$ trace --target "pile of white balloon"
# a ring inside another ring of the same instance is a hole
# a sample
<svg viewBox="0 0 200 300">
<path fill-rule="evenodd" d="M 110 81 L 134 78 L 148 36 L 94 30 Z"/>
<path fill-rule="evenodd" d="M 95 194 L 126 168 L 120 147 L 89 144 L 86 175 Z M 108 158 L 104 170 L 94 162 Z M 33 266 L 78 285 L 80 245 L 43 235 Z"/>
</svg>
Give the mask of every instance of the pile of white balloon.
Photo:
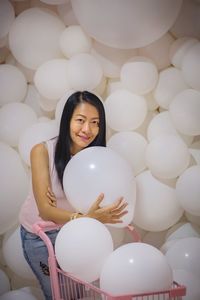
<svg viewBox="0 0 200 300">
<path fill-rule="evenodd" d="M 194 0 L 123 0 L 111 0 L 107 1 L 89 0 L 5 0 L 0 2 L 0 183 L 0 293 L 2 300 L 23 299 L 43 299 L 35 278 L 23 256 L 20 242 L 18 218 L 19 210 L 28 192 L 30 169 L 29 153 L 33 145 L 57 135 L 60 118 L 65 101 L 70 94 L 77 90 L 90 90 L 97 94 L 104 103 L 107 117 L 107 150 L 113 151 L 119 156 L 113 156 L 108 165 L 103 154 L 100 162 L 95 155 L 96 151 L 88 156 L 100 169 L 98 187 L 93 180 L 94 191 L 106 186 L 109 198 L 115 180 L 116 195 L 122 188 L 127 199 L 135 199 L 129 202 L 129 213 L 124 222 L 124 226 L 131 222 L 140 233 L 143 243 L 133 243 L 123 226 L 109 227 L 102 224 L 93 226 L 104 233 L 101 244 L 96 243 L 96 248 L 86 248 L 91 257 L 84 258 L 90 266 L 94 265 L 94 274 L 78 274 L 89 281 L 99 278 L 102 288 L 113 293 L 125 293 L 160 288 L 168 288 L 173 280 L 187 286 L 187 294 L 184 299 L 191 300 L 200 299 L 200 118 L 200 0 Z M 66 182 L 70 182 L 70 189 L 66 186 L 66 195 L 77 198 L 72 176 L 76 176 L 76 168 L 69 164 L 69 171 L 66 175 Z M 83 167 L 79 175 L 87 181 L 92 180 Z M 79 219 L 68 223 L 78 228 L 84 220 Z M 91 259 L 95 251 L 99 265 L 95 266 Z M 99 247 L 104 251 L 103 258 L 97 257 Z M 122 167 L 121 177 L 117 177 L 120 171 L 116 172 L 118 166 Z M 116 281 L 109 282 L 112 274 L 116 275 Z M 85 207 L 78 207 L 84 212 L 90 203 L 85 203 Z M 150 266 L 150 276 L 147 272 L 146 265 Z M 129 257 L 130 264 L 126 268 L 126 261 Z M 134 290 L 129 290 L 128 281 Z M 90 272 L 82 265 L 82 270 Z M 85 190 L 86 199 L 90 199 Z M 120 159 L 126 162 L 125 166 Z"/>
</svg>

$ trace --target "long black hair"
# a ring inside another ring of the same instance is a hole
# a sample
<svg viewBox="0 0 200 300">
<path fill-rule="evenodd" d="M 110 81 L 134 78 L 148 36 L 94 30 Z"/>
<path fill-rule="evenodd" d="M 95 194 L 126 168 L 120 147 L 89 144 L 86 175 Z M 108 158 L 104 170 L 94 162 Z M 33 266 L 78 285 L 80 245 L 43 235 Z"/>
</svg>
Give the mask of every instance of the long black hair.
<svg viewBox="0 0 200 300">
<path fill-rule="evenodd" d="M 99 98 L 94 94 L 90 92 L 86 91 L 79 91 L 72 94 L 67 100 L 65 104 L 61 118 L 60 125 L 59 133 L 55 150 L 55 165 L 58 176 L 60 183 L 63 188 L 63 176 L 64 170 L 67 164 L 71 157 L 70 149 L 72 141 L 70 134 L 70 122 L 74 111 L 77 106 L 81 103 L 88 103 L 94 106 L 97 110 L 99 114 L 99 130 L 98 134 L 94 140 L 86 147 L 97 146 L 106 146 L 106 129 L 105 112 L 103 104 Z"/>
</svg>

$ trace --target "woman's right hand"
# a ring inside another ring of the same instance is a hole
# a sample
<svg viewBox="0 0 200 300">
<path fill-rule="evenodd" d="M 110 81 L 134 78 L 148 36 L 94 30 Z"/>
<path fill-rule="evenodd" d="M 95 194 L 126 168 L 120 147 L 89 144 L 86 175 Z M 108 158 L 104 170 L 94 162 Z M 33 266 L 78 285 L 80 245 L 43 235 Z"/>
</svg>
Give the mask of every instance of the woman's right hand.
<svg viewBox="0 0 200 300">
<path fill-rule="evenodd" d="M 123 210 L 127 207 L 128 203 L 126 203 L 123 197 L 121 197 L 117 200 L 111 204 L 103 207 L 100 207 L 100 203 L 103 201 L 104 195 L 102 194 L 100 194 L 96 201 L 94 203 L 90 208 L 88 212 L 85 216 L 88 217 L 94 218 L 103 223 L 114 224 L 118 223 L 122 223 L 122 222 L 121 218 L 129 211 L 125 210 Z"/>
</svg>

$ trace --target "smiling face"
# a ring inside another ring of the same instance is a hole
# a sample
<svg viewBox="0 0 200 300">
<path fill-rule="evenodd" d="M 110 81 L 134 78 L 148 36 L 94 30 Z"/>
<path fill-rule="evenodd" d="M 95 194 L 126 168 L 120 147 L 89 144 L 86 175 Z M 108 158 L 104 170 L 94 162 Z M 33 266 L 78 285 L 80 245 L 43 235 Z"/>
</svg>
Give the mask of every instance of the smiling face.
<svg viewBox="0 0 200 300">
<path fill-rule="evenodd" d="M 70 134 L 72 142 L 71 147 L 71 154 L 75 154 L 89 145 L 95 139 L 99 132 L 99 114 L 95 106 L 85 102 L 83 102 L 78 105 L 75 109 L 72 116 L 70 123 Z"/>
</svg>

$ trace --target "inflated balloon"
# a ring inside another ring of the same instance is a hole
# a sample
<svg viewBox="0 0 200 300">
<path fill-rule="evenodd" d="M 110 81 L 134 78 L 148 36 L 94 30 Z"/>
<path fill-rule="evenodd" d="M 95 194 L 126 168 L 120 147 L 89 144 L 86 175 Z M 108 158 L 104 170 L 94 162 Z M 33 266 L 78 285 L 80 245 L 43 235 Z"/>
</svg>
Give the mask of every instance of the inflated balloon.
<svg viewBox="0 0 200 300">
<path fill-rule="evenodd" d="M 180 219 L 183 214 L 183 209 L 178 202 L 175 194 L 175 190 L 167 185 L 162 183 L 152 176 L 149 170 L 143 172 L 136 177 L 137 191 L 137 198 L 134 217 L 133 222 L 139 227 L 145 230 L 155 232 L 162 231 L 167 229 L 176 223 Z"/>
<path fill-rule="evenodd" d="M 200 278 L 200 238 L 194 237 L 188 237 L 190 238 L 185 238 L 177 240 L 168 250 L 165 255 L 172 269 L 182 269 L 188 271 L 192 273 L 199 278 Z"/>
<path fill-rule="evenodd" d="M 62 33 L 65 28 L 64 23 L 54 14 L 48 12 L 48 11 L 41 8 L 31 8 L 24 11 L 19 15 L 15 19 L 13 23 L 9 32 L 9 46 L 12 53 L 17 60 L 23 65 L 31 69 L 35 70 L 44 62 L 52 59 L 61 57 L 61 53 L 58 42 L 60 34 Z"/>
<path fill-rule="evenodd" d="M 96 58 L 90 54 L 86 53 L 81 53 L 73 56 L 69 59 L 68 64 L 67 73 L 68 75 L 70 88 L 77 90 L 92 90 L 98 86 L 101 81 L 103 74 L 103 72 L 102 68 L 100 64 Z"/>
<path fill-rule="evenodd" d="M 34 296 L 30 294 L 28 295 L 27 293 L 20 290 L 14 290 L 10 291 L 6 293 L 1 296 L 1 300 L 36 300 L 38 299 Z"/>
<path fill-rule="evenodd" d="M 71 0 L 73 10 L 80 24 L 89 35 L 98 41 L 108 46 L 123 49 L 129 49 L 143 47 L 157 40 L 167 32 L 173 24 L 177 17 L 182 4 L 182 0 L 171 1 L 161 1 L 157 0 L 145 1 L 140 1 L 126 0 L 122 2 L 121 0 L 112 0 L 108 1 L 88 0 L 84 1 L 80 0 Z"/>
<path fill-rule="evenodd" d="M 100 285 L 101 289 L 113 295 L 119 295 L 143 293 L 149 293 L 147 292 L 166 290 L 170 289 L 173 281 L 172 271 L 164 255 L 159 250 L 152 246 L 145 243 L 141 243 L 129 243 L 118 248 L 109 255 L 102 268 L 100 279 Z"/>
<path fill-rule="evenodd" d="M 107 116 L 107 120 L 108 124 L 113 130 L 120 131 L 124 131 L 133 130 L 139 127 L 143 122 L 147 114 L 147 106 L 145 98 L 143 96 L 135 94 L 125 89 L 118 89 L 112 93 L 106 98 L 105 103 L 105 107 Z"/>
<path fill-rule="evenodd" d="M 156 115 L 155 115 L 149 123 L 147 130 L 147 136 L 149 141 L 150 141 L 162 134 L 174 134 L 182 138 L 184 142 L 188 145 L 192 145 L 191 144 L 193 140 L 193 137 L 182 134 L 176 130 L 176 129 L 173 124 L 168 111 L 164 111 L 160 113 Z"/>
<path fill-rule="evenodd" d="M 0 139 L 11 146 L 17 146 L 19 141 L 20 136 L 25 130 L 25 129 L 33 124 L 37 121 L 37 117 L 36 114 L 31 107 L 24 103 L 19 102 L 12 102 L 14 103 L 9 103 L 3 106 L 0 110 Z"/>
<path fill-rule="evenodd" d="M 185 286 L 186 288 L 186 295 L 184 296 L 184 300 L 196 300 L 200 299 L 200 291 L 199 278 L 192 273 L 182 269 L 176 269 L 174 270 L 173 271 L 173 275 L 174 281 L 178 282 L 180 284 Z"/>
<path fill-rule="evenodd" d="M 172 134 L 162 134 L 155 138 L 147 145 L 146 152 L 146 163 L 153 175 L 159 178 L 175 178 L 181 174 L 188 166 L 190 161 L 190 154 L 188 148 L 181 138 L 176 135 Z"/>
<path fill-rule="evenodd" d="M 121 81 L 124 86 L 124 87 L 137 94 L 142 95 L 146 94 L 153 90 L 156 84 L 157 84 L 158 76 L 158 71 L 156 66 L 153 61 L 145 57 L 136 56 L 124 64 L 121 69 L 120 76 Z"/>
<path fill-rule="evenodd" d="M 63 186 L 67 198 L 73 207 L 78 211 L 83 213 L 87 213 L 90 207 L 101 193 L 104 193 L 104 199 L 101 204 L 102 206 L 111 204 L 122 196 L 128 204 L 127 208 L 128 212 L 122 219 L 123 223 L 116 224 L 112 224 L 112 226 L 123 227 L 131 223 L 133 218 L 136 195 L 136 191 L 134 175 L 131 167 L 124 158 L 110 148 L 106 147 L 94 146 L 96 147 L 90 147 L 79 152 L 70 160 L 65 169 L 63 179 Z M 80 187 L 77 190 L 77 181 Z"/>
<path fill-rule="evenodd" d="M 67 223 L 62 227 L 58 234 L 56 238 L 55 245 L 55 253 L 58 263 L 63 270 L 70 273 L 83 280 L 90 282 L 97 280 L 99 278 L 101 270 L 108 256 L 112 253 L 113 249 L 113 243 L 111 235 L 105 225 L 98 221 L 94 219 L 90 218 L 78 218 Z"/>
<path fill-rule="evenodd" d="M 30 280 L 35 280 L 35 276 L 33 272 L 25 259 L 24 254 L 23 256 L 23 251 L 21 243 L 20 231 L 20 227 L 17 227 L 14 231 L 10 232 L 8 232 L 4 235 L 2 247 L 2 251 L 6 264 L 14 273 L 23 278 L 29 279 Z M 13 255 L 13 247 L 15 250 L 15 255 Z"/>
<path fill-rule="evenodd" d="M 107 146 L 117 152 L 123 157 L 127 160 L 128 164 L 129 162 L 133 169 L 133 172 L 135 176 L 145 169 L 146 166 L 145 161 L 145 152 L 147 144 L 146 140 L 143 136 L 138 133 L 134 132 L 128 132 L 123 131 L 125 132 L 119 132 L 112 135 L 110 139 L 108 139 L 107 144 Z"/>
<path fill-rule="evenodd" d="M 194 215 L 199 216 L 200 216 L 200 200 L 199 202 L 200 196 L 200 166 L 195 166 L 192 166 L 185 170 L 180 176 L 177 180 L 176 187 L 176 191 L 177 199 L 182 207 L 188 212 Z"/>
<path fill-rule="evenodd" d="M 65 92 L 65 91 L 69 89 L 68 77 L 67 75 L 68 61 L 65 59 L 53 59 L 41 64 L 35 73 L 34 80 L 35 85 L 41 95 L 46 98 L 52 100 L 58 100 Z"/>
<path fill-rule="evenodd" d="M 160 106 L 166 109 L 168 109 L 170 103 L 177 94 L 184 90 L 188 88 L 188 86 L 185 81 L 182 72 L 178 69 L 174 67 L 170 67 L 160 72 L 158 82 L 156 87 L 154 91 L 154 96 L 156 100 L 159 105 Z"/>
<path fill-rule="evenodd" d="M 16 67 L 9 64 L 1 64 L 0 67 L 0 91 L 1 89 L 0 98 L 0 106 L 12 102 L 21 102 L 24 98 L 26 94 L 27 90 L 27 84 L 26 79 L 23 73 Z"/>
<path fill-rule="evenodd" d="M 198 135 L 200 134 L 200 121 L 199 123 L 200 117 L 200 92 L 196 90 L 192 89 L 186 89 L 175 96 L 175 97 L 172 101 L 169 107 L 169 110 L 170 116 L 174 125 L 180 132 L 184 134 L 193 136 Z"/>
<path fill-rule="evenodd" d="M 70 57 L 76 54 L 81 53 L 85 53 L 90 52 L 90 51 L 92 44 L 91 38 L 84 32 L 80 25 L 74 25 L 72 26 L 68 26 L 62 33 L 59 42 L 60 48 L 62 52 L 66 57 Z"/>
<path fill-rule="evenodd" d="M 169 51 L 169 55 L 172 66 L 173 65 L 177 68 L 181 69 L 183 59 L 185 55 L 188 51 L 194 44 L 198 43 L 198 39 L 197 39 L 190 37 L 181 37 L 177 39 L 171 44 Z"/>
<path fill-rule="evenodd" d="M 26 173 L 19 155 L 14 149 L 7 145 L 1 142 L 0 145 L 0 178 L 1 176 L 0 187 L 1 195 L 0 200 L 0 204 L 1 208 L 0 213 L 0 234 L 4 233 L 15 224 L 18 222 L 18 217 L 20 208 L 26 197 L 28 192 L 28 188 L 29 182 L 28 177 Z"/>
<path fill-rule="evenodd" d="M 181 68 L 182 70 L 183 75 L 186 82 L 191 88 L 195 89 L 200 90 L 200 85 L 199 81 L 200 73 L 200 42 L 199 42 L 197 43 L 196 43 L 188 50 L 183 59 Z"/>
</svg>

